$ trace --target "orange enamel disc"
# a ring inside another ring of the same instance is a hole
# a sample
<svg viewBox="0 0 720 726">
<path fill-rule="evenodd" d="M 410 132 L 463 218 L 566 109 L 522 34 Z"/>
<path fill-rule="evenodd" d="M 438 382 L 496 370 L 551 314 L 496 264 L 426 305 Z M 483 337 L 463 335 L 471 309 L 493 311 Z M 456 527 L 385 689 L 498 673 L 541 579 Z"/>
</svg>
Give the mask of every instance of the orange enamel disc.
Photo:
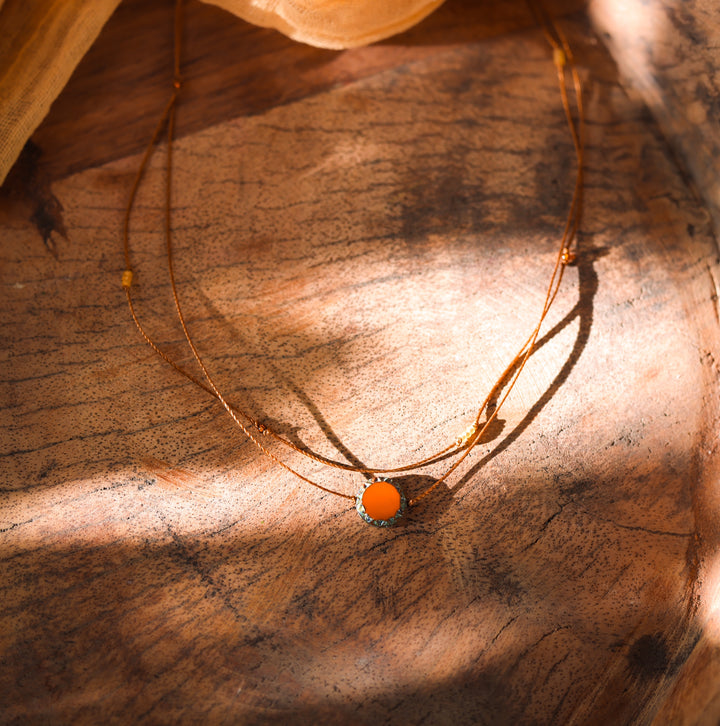
<svg viewBox="0 0 720 726">
<path fill-rule="evenodd" d="M 397 514 L 401 507 L 401 495 L 397 488 L 387 481 L 376 481 L 366 488 L 362 495 L 362 503 L 368 516 L 375 520 L 389 520 Z"/>
</svg>

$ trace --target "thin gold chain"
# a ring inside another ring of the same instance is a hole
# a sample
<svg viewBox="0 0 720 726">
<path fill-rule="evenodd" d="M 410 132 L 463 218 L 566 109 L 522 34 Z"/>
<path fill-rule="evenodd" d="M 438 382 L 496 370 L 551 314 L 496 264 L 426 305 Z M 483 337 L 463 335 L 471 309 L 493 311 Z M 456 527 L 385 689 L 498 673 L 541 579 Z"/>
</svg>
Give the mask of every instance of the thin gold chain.
<svg viewBox="0 0 720 726">
<path fill-rule="evenodd" d="M 354 501 L 354 496 L 328 488 L 308 478 L 288 465 L 272 452 L 259 440 L 259 436 L 268 436 L 281 444 L 322 465 L 359 474 L 388 474 L 412 471 L 428 466 L 449 454 L 459 458 L 429 487 L 407 502 L 410 507 L 424 499 L 455 471 L 483 438 L 516 384 L 535 346 L 543 323 L 558 293 L 565 267 L 575 259 L 571 248 L 575 240 L 582 209 L 584 153 L 584 110 L 582 102 L 582 87 L 572 51 L 562 30 L 545 12 L 543 8 L 528 0 L 528 4 L 552 49 L 563 107 L 577 157 L 577 167 L 573 195 L 540 316 L 531 333 L 492 387 L 479 409 L 474 422 L 465 434 L 429 456 L 402 466 L 386 468 L 360 467 L 326 458 L 295 444 L 269 428 L 241 409 L 231 406 L 217 387 L 196 347 L 188 329 L 176 285 L 173 261 L 171 213 L 172 170 L 176 107 L 181 87 L 181 55 L 183 16 L 183 0 L 175 0 L 174 24 L 173 83 L 170 98 L 162 113 L 142 158 L 128 198 L 123 225 L 125 268 L 122 281 L 132 319 L 146 343 L 167 363 L 196 385 L 217 398 L 242 432 L 265 456 L 301 480 L 325 492 Z M 138 318 L 132 296 L 133 270 L 130 258 L 129 229 L 131 216 L 138 190 L 153 150 L 162 132 L 166 126 L 166 166 L 164 224 L 168 270 L 176 312 L 187 343 L 204 376 L 205 382 L 181 367 L 154 342 Z M 568 91 L 567 73 L 571 77 L 575 109 L 574 114 Z M 504 388 L 503 392 L 490 411 L 489 405 Z M 483 412 L 487 417 L 481 424 Z"/>
</svg>

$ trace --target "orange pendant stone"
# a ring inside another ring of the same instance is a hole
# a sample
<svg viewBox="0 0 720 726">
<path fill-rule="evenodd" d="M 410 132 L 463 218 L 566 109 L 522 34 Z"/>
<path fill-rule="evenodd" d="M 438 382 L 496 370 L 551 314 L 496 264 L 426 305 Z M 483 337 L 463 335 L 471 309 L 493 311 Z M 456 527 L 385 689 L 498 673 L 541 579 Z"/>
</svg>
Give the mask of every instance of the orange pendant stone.
<svg viewBox="0 0 720 726">
<path fill-rule="evenodd" d="M 404 513 L 407 505 L 404 495 L 393 483 L 383 480 L 376 480 L 368 485 L 357 497 L 356 508 L 365 521 L 378 526 L 389 526 L 395 523 Z"/>
</svg>

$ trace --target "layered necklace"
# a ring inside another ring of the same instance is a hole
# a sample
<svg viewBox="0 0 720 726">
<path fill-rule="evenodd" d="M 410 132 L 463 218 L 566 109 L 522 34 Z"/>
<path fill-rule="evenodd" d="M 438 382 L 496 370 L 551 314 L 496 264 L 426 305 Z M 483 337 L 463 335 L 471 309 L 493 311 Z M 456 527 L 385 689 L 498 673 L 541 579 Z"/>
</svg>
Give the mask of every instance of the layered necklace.
<svg viewBox="0 0 720 726">
<path fill-rule="evenodd" d="M 123 233 L 125 264 L 122 280 L 131 316 L 144 340 L 163 360 L 195 385 L 205 390 L 219 401 L 241 433 L 251 441 L 263 456 L 308 485 L 339 498 L 352 501 L 363 520 L 375 526 L 386 527 L 396 524 L 447 480 L 473 451 L 497 417 L 535 348 L 543 324 L 557 296 L 566 266 L 574 263 L 576 236 L 582 210 L 584 117 L 581 82 L 570 46 L 561 28 L 538 5 L 529 5 L 548 42 L 556 70 L 562 106 L 575 150 L 577 163 L 572 197 L 541 309 L 534 325 L 514 356 L 492 386 L 466 432 L 426 458 L 390 468 L 357 466 L 323 457 L 287 439 L 245 411 L 229 403 L 214 381 L 189 331 L 180 301 L 174 273 L 171 216 L 173 141 L 175 134 L 175 115 L 181 88 L 181 45 L 183 21 L 183 0 L 176 0 L 174 22 L 173 80 L 171 93 L 142 159 L 129 195 L 124 218 Z M 176 312 L 186 341 L 202 373 L 202 379 L 185 370 L 152 339 L 139 319 L 133 299 L 133 269 L 130 257 L 129 230 L 130 220 L 138 190 L 154 148 L 164 129 L 166 136 L 166 168 L 164 198 L 164 228 L 169 279 Z M 267 445 L 272 441 L 327 468 L 359 476 L 364 480 L 353 494 L 331 488 L 300 473 Z M 415 472 L 440 461 L 453 461 L 430 485 L 410 497 L 393 475 Z"/>
</svg>

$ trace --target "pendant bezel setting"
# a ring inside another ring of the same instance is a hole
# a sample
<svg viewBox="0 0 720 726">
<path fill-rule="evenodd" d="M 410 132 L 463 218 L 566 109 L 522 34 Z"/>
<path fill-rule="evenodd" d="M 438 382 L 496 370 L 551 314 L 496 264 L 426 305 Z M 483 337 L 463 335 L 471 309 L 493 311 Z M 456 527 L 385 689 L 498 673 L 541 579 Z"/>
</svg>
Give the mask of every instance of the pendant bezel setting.
<svg viewBox="0 0 720 726">
<path fill-rule="evenodd" d="M 393 526 L 404 517 L 407 511 L 408 505 L 406 497 L 400 486 L 394 482 L 384 478 L 377 478 L 364 485 L 362 490 L 356 496 L 356 509 L 358 513 L 364 521 L 374 526 L 381 527 L 389 527 Z M 368 514 L 363 503 L 363 496 L 368 488 L 380 482 L 384 482 L 389 484 L 399 493 L 400 499 L 400 504 L 398 509 L 392 517 L 385 519 L 374 518 Z"/>
</svg>

